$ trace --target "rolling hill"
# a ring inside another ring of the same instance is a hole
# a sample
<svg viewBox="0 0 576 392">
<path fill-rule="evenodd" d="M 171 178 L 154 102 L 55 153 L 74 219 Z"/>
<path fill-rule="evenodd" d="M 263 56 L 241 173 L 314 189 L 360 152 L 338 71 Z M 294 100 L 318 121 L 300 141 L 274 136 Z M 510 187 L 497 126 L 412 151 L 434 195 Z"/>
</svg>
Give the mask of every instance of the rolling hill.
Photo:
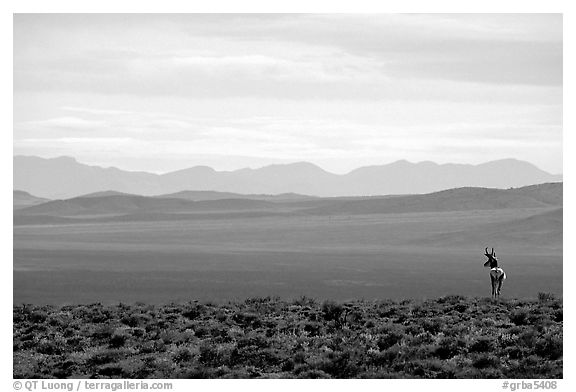
<svg viewBox="0 0 576 392">
<path fill-rule="evenodd" d="M 23 208 L 35 205 L 44 203 L 50 200 L 38 197 L 37 197 L 27 192 L 19 190 L 13 190 L 13 208 L 16 209 Z"/>
<path fill-rule="evenodd" d="M 84 198 L 104 197 L 109 196 L 141 196 L 139 195 L 131 194 L 117 191 L 109 190 L 107 191 L 103 191 L 95 192 L 79 196 L 79 197 Z"/>
<path fill-rule="evenodd" d="M 448 232 L 427 237 L 420 240 L 421 245 L 436 247 L 472 247 L 482 243 L 488 243 L 499 249 L 504 245 L 509 253 L 513 248 L 520 252 L 524 247 L 537 248 L 540 252 L 545 250 L 544 248 L 561 250 L 563 245 L 563 208 L 552 209 L 524 218 L 508 220 L 494 224 L 480 224 L 472 228 L 455 232 Z"/>
<path fill-rule="evenodd" d="M 562 206 L 562 183 L 552 183 L 507 190 L 482 188 L 456 188 L 428 194 L 391 197 L 383 198 L 372 198 L 349 200 L 336 200 L 306 210 L 307 213 L 318 215 L 345 215 L 389 213 L 438 212 L 445 211 L 490 210 L 517 208 L 536 208 L 556 206 Z"/>
<path fill-rule="evenodd" d="M 174 198 L 162 198 L 128 195 L 107 195 L 103 196 L 97 196 L 81 197 L 64 200 L 57 200 L 23 209 L 17 212 L 21 215 L 44 215 L 65 217 L 70 216 L 87 216 L 120 215 L 139 213 L 184 213 L 213 211 L 214 212 L 270 209 L 275 207 L 270 203 L 264 201 L 244 199 L 227 199 L 203 201 L 198 202 Z"/>
<path fill-rule="evenodd" d="M 276 194 L 278 195 L 268 194 L 243 194 L 227 192 L 207 191 L 181 191 L 176 193 L 160 195 L 156 197 L 163 198 L 172 198 L 196 201 L 218 200 L 227 199 L 241 199 L 260 200 L 276 202 L 303 201 L 302 200 L 314 199 L 317 197 L 292 193 Z"/>
<path fill-rule="evenodd" d="M 330 173 L 311 163 L 304 162 L 271 165 L 256 169 L 247 168 L 233 171 L 217 171 L 207 166 L 199 166 L 164 174 L 125 171 L 119 169 L 85 165 L 70 157 L 44 158 L 16 155 L 13 159 L 14 167 L 14 188 L 23 190 L 38 196 L 53 199 L 70 198 L 96 192 L 111 191 L 141 195 L 165 195 L 189 190 L 226 192 L 244 194 L 281 194 L 292 193 L 325 197 L 403 194 L 420 194 L 461 187 L 510 188 L 563 180 L 561 176 L 550 174 L 527 162 L 510 159 L 500 160 L 478 165 L 452 164 L 438 164 L 431 162 L 411 163 L 403 160 L 386 165 L 363 167 L 342 175 Z"/>
<path fill-rule="evenodd" d="M 481 188 L 458 188 L 428 194 L 387 197 L 340 198 L 308 198 L 297 196 L 268 196 L 256 195 L 256 199 L 251 199 L 252 195 L 239 195 L 240 198 L 216 199 L 220 196 L 239 196 L 232 194 L 220 194 L 216 192 L 183 192 L 170 196 L 155 197 L 120 194 L 113 192 L 106 192 L 63 200 L 55 200 L 19 209 L 15 214 L 18 222 L 30 222 L 31 218 L 22 219 L 23 216 L 86 217 L 141 215 L 141 220 L 168 219 L 183 219 L 177 214 L 192 214 L 203 213 L 230 214 L 236 212 L 258 211 L 262 214 L 294 213 L 301 215 L 361 215 L 401 213 L 485 210 L 562 207 L 562 183 L 550 183 L 506 190 Z M 189 200 L 197 195 L 213 198 L 199 201 Z M 269 200 L 261 200 L 264 196 Z M 46 218 L 40 220 L 45 223 Z"/>
</svg>

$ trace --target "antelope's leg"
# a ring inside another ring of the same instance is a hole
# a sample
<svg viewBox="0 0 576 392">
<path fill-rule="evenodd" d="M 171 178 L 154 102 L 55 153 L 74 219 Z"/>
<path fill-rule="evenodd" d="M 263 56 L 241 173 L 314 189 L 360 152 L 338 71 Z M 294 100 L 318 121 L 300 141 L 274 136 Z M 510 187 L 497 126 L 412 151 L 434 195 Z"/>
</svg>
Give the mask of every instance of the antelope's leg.
<svg viewBox="0 0 576 392">
<path fill-rule="evenodd" d="M 495 297 L 496 290 L 495 281 L 494 277 L 491 275 L 490 274 L 491 284 L 491 290 L 492 288 L 491 296 L 494 297 Z"/>
<path fill-rule="evenodd" d="M 498 281 L 498 286 L 497 291 L 499 295 L 500 293 L 503 282 L 503 274 Z"/>
</svg>

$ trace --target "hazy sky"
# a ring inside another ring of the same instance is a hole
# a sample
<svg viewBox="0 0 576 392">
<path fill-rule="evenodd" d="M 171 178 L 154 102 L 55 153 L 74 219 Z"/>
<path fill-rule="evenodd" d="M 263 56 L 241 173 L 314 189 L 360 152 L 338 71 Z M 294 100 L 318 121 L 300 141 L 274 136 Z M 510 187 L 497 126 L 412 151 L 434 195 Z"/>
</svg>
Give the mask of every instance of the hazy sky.
<svg viewBox="0 0 576 392">
<path fill-rule="evenodd" d="M 510 157 L 527 160 L 552 173 L 562 173 L 562 16 L 557 14 L 489 15 L 474 14 L 270 15 L 21 15 L 14 18 L 14 154 L 49 156 L 72 155 L 82 162 L 126 169 L 163 172 L 202 164 L 225 170 L 283 162 L 308 161 L 340 174 L 364 165 L 389 163 L 396 160 L 475 163 Z"/>
</svg>

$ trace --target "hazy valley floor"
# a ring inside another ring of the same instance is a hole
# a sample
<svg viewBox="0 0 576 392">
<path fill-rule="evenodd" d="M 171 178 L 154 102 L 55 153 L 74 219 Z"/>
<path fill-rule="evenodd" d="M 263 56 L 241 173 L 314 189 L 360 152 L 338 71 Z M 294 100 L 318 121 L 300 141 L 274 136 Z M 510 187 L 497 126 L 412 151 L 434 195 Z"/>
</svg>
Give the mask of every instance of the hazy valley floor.
<svg viewBox="0 0 576 392">
<path fill-rule="evenodd" d="M 508 277 L 503 288 L 503 297 L 534 298 L 539 291 L 562 295 L 562 257 L 561 220 L 550 234 L 540 221 L 562 210 L 540 209 L 509 209 L 503 210 L 336 216 L 310 216 L 294 215 L 245 218 L 224 217 L 176 220 L 141 222 L 96 222 L 71 224 L 15 225 L 14 230 L 14 303 L 57 304 L 99 302 L 107 303 L 144 301 L 151 304 L 200 299 L 223 301 L 258 296 L 277 295 L 288 298 L 306 295 L 318 298 L 346 299 L 411 298 L 434 297 L 450 294 L 478 296 L 490 294 L 488 271 L 484 267 L 483 246 L 495 246 Z"/>
</svg>

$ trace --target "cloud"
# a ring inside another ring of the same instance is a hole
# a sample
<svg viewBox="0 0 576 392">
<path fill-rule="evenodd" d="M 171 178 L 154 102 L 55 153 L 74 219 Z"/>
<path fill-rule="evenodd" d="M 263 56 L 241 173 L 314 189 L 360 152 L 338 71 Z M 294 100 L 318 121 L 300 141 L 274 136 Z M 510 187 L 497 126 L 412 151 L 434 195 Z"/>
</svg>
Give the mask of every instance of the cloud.
<svg viewBox="0 0 576 392">
<path fill-rule="evenodd" d="M 182 16 L 83 16 L 76 18 L 61 15 L 19 16 L 15 21 L 14 83 L 16 91 L 83 91 L 92 93 L 202 97 L 230 97 L 249 96 L 291 99 L 342 99 L 346 100 L 399 99 L 485 99 L 487 89 L 494 99 L 516 99 L 507 86 L 538 86 L 557 89 L 562 83 L 562 15 L 519 16 L 515 15 L 305 15 L 267 16 L 186 15 Z M 524 95 L 538 94 L 537 89 L 527 89 Z"/>
<path fill-rule="evenodd" d="M 562 113 L 562 15 L 401 14 L 341 15 L 304 14 L 292 15 L 52 15 L 16 15 L 14 26 L 14 150 L 24 153 L 87 155 L 92 162 L 145 162 L 147 156 L 155 156 L 147 165 L 182 162 L 181 167 L 201 157 L 217 166 L 233 166 L 231 162 L 268 162 L 276 160 L 322 160 L 337 170 L 398 159 L 444 160 L 453 157 L 535 157 L 549 167 L 561 167 Z M 107 145 L 123 145 L 110 155 Z M 536 152 L 538 143 L 547 148 Z"/>
<path fill-rule="evenodd" d="M 101 145 L 124 144 L 136 141 L 130 138 L 113 138 L 101 137 L 97 138 L 83 137 L 65 137 L 63 138 L 48 138 L 24 139 L 18 140 L 19 143 L 30 144 L 38 144 L 51 143 L 58 144 L 62 143 L 67 144 L 82 144 L 88 146 L 97 144 L 99 149 Z"/>
<path fill-rule="evenodd" d="M 89 120 L 77 117 L 60 117 L 58 118 L 53 118 L 44 120 L 30 121 L 23 124 L 25 126 L 44 129 L 46 128 L 51 129 L 59 129 L 82 130 L 91 130 L 106 126 L 106 122 L 98 120 Z"/>
<path fill-rule="evenodd" d="M 15 146 L 19 149 L 31 148 L 57 151 L 71 155 L 79 151 L 101 154 L 111 151 L 121 152 L 123 156 L 144 158 L 148 156 L 186 159 L 190 156 L 217 156 L 224 160 L 226 156 L 260 157 L 270 160 L 332 160 L 340 157 L 343 161 L 358 162 L 369 157 L 375 162 L 387 161 L 391 156 L 418 157 L 445 161 L 445 158 L 467 150 L 468 156 L 482 155 L 500 157 L 505 156 L 504 151 L 531 151 L 544 148 L 561 149 L 561 127 L 550 124 L 535 124 L 528 114 L 524 118 L 525 122 L 516 123 L 512 120 L 486 121 L 464 121 L 468 113 L 463 109 L 460 120 L 451 116 L 452 123 L 442 118 L 426 123 L 426 117 L 422 117 L 422 123 L 408 124 L 403 120 L 394 125 L 383 125 L 377 122 L 368 122 L 345 120 L 338 118 L 310 118 L 267 116 L 224 119 L 216 117 L 197 120 L 192 116 L 171 117 L 164 114 L 145 113 L 126 116 L 110 116 L 105 126 L 87 136 L 74 136 L 74 132 L 48 134 L 44 131 L 16 139 Z M 52 124 L 59 121 L 53 119 L 39 123 Z M 502 107 L 502 112 L 510 110 Z"/>
<path fill-rule="evenodd" d="M 87 108 L 83 107 L 65 106 L 60 109 L 67 111 L 77 112 L 98 115 L 102 114 L 107 115 L 124 115 L 133 114 L 133 112 L 123 110 L 107 109 Z"/>
<path fill-rule="evenodd" d="M 31 152 L 36 155 L 43 156 L 63 156 L 83 157 L 89 154 L 93 156 L 98 156 L 101 160 L 105 155 L 115 154 L 113 155 L 122 154 L 135 147 L 139 142 L 130 138 L 124 138 L 110 137 L 106 138 L 100 137 L 95 138 L 87 137 L 63 137 L 59 138 L 31 138 L 19 139 L 14 141 L 14 150 L 16 155 L 21 151 Z"/>
</svg>

